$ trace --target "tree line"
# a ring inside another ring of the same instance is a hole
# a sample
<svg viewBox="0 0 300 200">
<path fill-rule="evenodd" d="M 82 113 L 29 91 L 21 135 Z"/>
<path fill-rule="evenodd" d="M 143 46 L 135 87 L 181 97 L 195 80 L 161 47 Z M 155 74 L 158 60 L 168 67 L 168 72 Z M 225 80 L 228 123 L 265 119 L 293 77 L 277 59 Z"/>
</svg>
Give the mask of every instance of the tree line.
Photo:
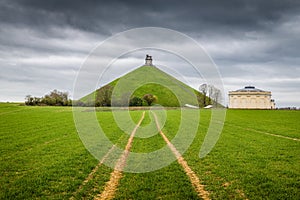
<svg viewBox="0 0 300 200">
<path fill-rule="evenodd" d="M 73 100 L 69 99 L 69 95 L 68 92 L 62 92 L 55 89 L 48 94 L 42 97 L 35 97 L 28 94 L 25 98 L 25 105 L 34 106 L 41 106 L 45 105 L 52 106 L 77 106 L 100 107 L 108 107 L 112 106 L 112 98 L 111 100 L 113 90 L 113 86 L 109 85 L 105 85 L 107 86 L 102 87 L 96 91 L 94 100 L 84 102 L 80 100 Z M 212 105 L 216 107 L 220 106 L 221 92 L 220 90 L 212 85 L 206 84 L 202 84 L 199 88 L 199 92 L 203 95 L 197 94 L 198 104 L 199 107 L 204 107 L 208 105 Z M 127 95 L 125 94 L 114 101 L 114 106 L 142 106 L 146 105 L 150 106 L 158 100 L 157 96 L 153 94 L 146 94 L 141 97 L 133 96 L 128 100 Z"/>
<path fill-rule="evenodd" d="M 25 98 L 25 105 L 34 106 L 41 106 L 45 105 L 52 106 L 72 106 L 72 101 L 73 100 L 69 99 L 69 95 L 68 92 L 62 92 L 55 89 L 56 90 L 54 90 L 42 97 L 35 97 L 31 95 L 27 95 Z"/>
<path fill-rule="evenodd" d="M 31 95 L 27 95 L 25 98 L 25 105 L 32 106 L 73 106 L 71 105 L 78 106 L 93 106 L 98 107 L 111 106 L 111 98 L 113 89 L 114 88 L 109 85 L 103 87 L 96 91 L 96 96 L 95 101 L 91 102 L 83 102 L 79 100 L 75 101 L 70 100 L 68 92 L 62 92 L 55 89 L 48 94 L 42 97 L 36 97 Z M 117 106 L 142 106 L 146 104 L 146 105 L 150 106 L 155 102 L 157 101 L 157 97 L 155 95 L 151 94 L 145 94 L 142 98 L 135 96 L 134 96 L 127 102 L 126 103 L 125 98 L 120 98 L 116 103 Z"/>
</svg>

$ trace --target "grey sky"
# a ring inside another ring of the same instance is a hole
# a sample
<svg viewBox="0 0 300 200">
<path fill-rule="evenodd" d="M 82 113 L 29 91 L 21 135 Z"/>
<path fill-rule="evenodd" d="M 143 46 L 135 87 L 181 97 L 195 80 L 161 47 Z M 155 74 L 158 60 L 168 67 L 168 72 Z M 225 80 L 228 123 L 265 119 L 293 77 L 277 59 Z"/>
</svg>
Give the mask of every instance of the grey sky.
<svg viewBox="0 0 300 200">
<path fill-rule="evenodd" d="M 300 107 L 300 65 L 300 1 L 295 0 L 285 1 L 244 1 L 240 0 L 230 1 L 125 1 L 73 1 L 1 0 L 0 5 L 0 101 L 23 101 L 27 94 L 41 96 L 53 89 L 58 89 L 72 93 L 74 80 L 81 65 L 90 52 L 105 39 L 115 34 L 134 28 L 151 26 L 169 28 L 183 33 L 191 37 L 201 44 L 219 68 L 224 83 L 225 91 L 238 89 L 246 85 L 254 85 L 259 88 L 272 91 L 273 97 L 279 107 L 286 106 L 295 106 Z M 166 60 L 156 60 L 154 61 L 175 69 L 181 74 L 190 79 L 191 85 L 197 87 L 197 82 L 193 78 L 193 73 L 184 70 L 184 64 L 180 62 L 174 62 Z M 138 54 L 133 54 L 123 58 L 119 62 L 131 66 L 122 68 L 124 70 L 131 70 L 144 62 L 142 55 L 139 62 Z M 157 42 L 164 40 L 157 35 Z M 112 79 L 118 74 L 112 71 Z M 165 58 L 159 55 L 157 57 Z"/>
</svg>

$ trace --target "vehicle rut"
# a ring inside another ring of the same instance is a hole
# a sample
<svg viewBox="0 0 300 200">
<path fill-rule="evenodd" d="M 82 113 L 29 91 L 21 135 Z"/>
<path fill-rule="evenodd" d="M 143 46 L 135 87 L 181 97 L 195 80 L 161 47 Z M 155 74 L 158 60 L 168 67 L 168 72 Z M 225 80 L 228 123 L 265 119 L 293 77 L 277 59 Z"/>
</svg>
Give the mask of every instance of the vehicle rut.
<svg viewBox="0 0 300 200">
<path fill-rule="evenodd" d="M 166 136 L 161 130 L 156 114 L 153 111 L 152 113 L 154 117 L 157 128 L 160 134 L 177 159 L 177 162 L 181 165 L 184 170 L 186 174 L 189 178 L 192 185 L 197 193 L 199 197 L 205 200 L 210 200 L 208 191 L 206 191 L 204 186 L 201 182 L 199 178 L 196 174 L 190 167 L 178 150 L 176 148 L 169 140 Z"/>
<path fill-rule="evenodd" d="M 131 133 L 130 137 L 128 140 L 127 144 L 123 153 L 120 157 L 116 163 L 114 170 L 111 174 L 110 179 L 106 184 L 104 189 L 101 194 L 99 194 L 93 199 L 98 200 L 106 200 L 114 198 L 114 196 L 120 180 L 122 176 L 122 172 L 126 164 L 126 161 L 130 152 L 134 136 L 138 128 L 142 122 L 144 118 L 145 114 L 145 111 L 144 111 L 141 118 L 138 123 L 135 127 Z"/>
</svg>

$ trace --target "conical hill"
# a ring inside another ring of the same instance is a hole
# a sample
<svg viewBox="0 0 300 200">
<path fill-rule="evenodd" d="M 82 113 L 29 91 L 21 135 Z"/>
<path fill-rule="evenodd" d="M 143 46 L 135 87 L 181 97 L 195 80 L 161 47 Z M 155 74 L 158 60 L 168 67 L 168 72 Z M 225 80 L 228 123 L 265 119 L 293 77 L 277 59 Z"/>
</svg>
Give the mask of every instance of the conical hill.
<svg viewBox="0 0 300 200">
<path fill-rule="evenodd" d="M 154 104 L 158 104 L 162 106 L 171 107 L 176 107 L 183 106 L 187 104 L 198 106 L 202 98 L 203 100 L 203 95 L 194 89 L 154 66 L 142 66 L 137 69 L 128 73 L 121 77 L 111 82 L 86 96 L 79 100 L 85 103 L 93 102 L 98 101 L 98 105 L 102 106 L 109 105 L 109 102 L 103 103 L 103 98 L 107 98 L 112 99 L 113 105 L 120 106 L 124 105 L 128 105 L 128 99 L 135 97 L 142 98 L 146 94 L 150 94 L 155 95 L 157 99 Z M 146 105 L 146 102 L 143 102 L 143 105 Z M 99 101 L 101 102 L 99 105 Z"/>
</svg>

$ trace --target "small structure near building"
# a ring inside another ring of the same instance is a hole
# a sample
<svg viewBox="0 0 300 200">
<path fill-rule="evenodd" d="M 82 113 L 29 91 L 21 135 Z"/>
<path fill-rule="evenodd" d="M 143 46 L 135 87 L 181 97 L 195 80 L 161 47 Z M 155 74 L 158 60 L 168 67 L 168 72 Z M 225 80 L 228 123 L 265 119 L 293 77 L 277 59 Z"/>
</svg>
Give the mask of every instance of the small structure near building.
<svg viewBox="0 0 300 200">
<path fill-rule="evenodd" d="M 213 105 L 208 105 L 203 108 L 207 109 L 213 108 Z"/>
<path fill-rule="evenodd" d="M 183 106 L 190 108 L 199 109 L 199 107 L 197 106 L 192 105 L 188 104 L 186 104 Z"/>
<path fill-rule="evenodd" d="M 153 66 L 152 61 L 152 56 L 146 55 L 145 64 L 147 66 Z"/>
<path fill-rule="evenodd" d="M 235 91 L 229 91 L 229 108 L 238 109 L 275 109 L 275 103 L 274 99 L 271 99 L 271 92 L 258 89 L 253 86 L 247 86 L 243 88 Z"/>
</svg>

